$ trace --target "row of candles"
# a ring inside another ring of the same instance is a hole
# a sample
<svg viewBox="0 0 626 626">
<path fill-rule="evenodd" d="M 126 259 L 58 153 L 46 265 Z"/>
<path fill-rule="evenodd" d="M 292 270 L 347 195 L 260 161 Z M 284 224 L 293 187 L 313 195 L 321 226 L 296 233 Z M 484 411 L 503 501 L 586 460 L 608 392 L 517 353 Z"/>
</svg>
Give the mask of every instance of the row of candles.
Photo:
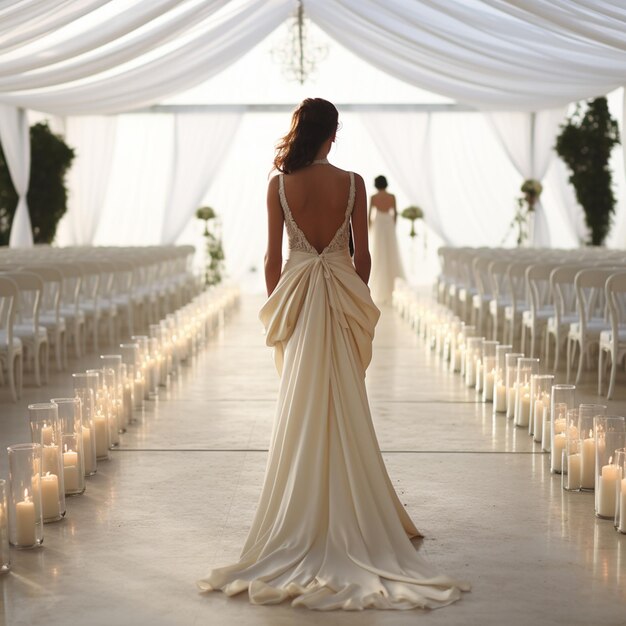
<svg viewBox="0 0 626 626">
<path fill-rule="evenodd" d="M 182 363 L 187 361 L 223 321 L 224 314 L 238 302 L 238 289 L 224 286 L 205 291 L 178 311 L 169 315 L 158 324 L 150 325 L 150 336 L 132 336 L 131 342 L 120 344 L 118 354 L 100 355 L 101 367 L 72 374 L 74 395 L 28 406 L 32 442 L 8 446 L 9 480 L 0 480 L 0 571 L 8 571 L 10 567 L 10 546 L 21 549 L 39 547 L 43 542 L 43 525 L 64 519 L 66 512 L 66 496 L 78 496 L 85 492 L 87 478 L 96 474 L 99 463 L 110 459 L 110 451 L 120 445 L 120 437 L 135 420 L 135 411 L 141 411 L 145 400 L 158 398 L 159 387 L 165 387 L 172 376 L 176 376 Z"/>
<path fill-rule="evenodd" d="M 570 492 L 593 491 L 595 496 L 595 513 L 598 518 L 613 520 L 617 530 L 626 534 L 626 417 L 607 415 L 607 406 L 599 404 L 575 404 L 575 385 L 555 383 L 555 376 L 539 373 L 539 358 L 526 358 L 522 352 L 515 352 L 512 345 L 506 345 L 477 336 L 477 328 L 463 322 L 445 307 L 427 298 L 421 298 L 405 285 L 398 283 L 394 295 L 394 306 L 431 348 L 439 354 L 452 372 L 460 374 L 468 387 L 475 388 L 482 402 L 493 404 L 493 415 L 503 414 L 519 428 L 526 428 L 529 435 L 548 453 L 551 473 L 560 476 L 563 490 Z"/>
</svg>

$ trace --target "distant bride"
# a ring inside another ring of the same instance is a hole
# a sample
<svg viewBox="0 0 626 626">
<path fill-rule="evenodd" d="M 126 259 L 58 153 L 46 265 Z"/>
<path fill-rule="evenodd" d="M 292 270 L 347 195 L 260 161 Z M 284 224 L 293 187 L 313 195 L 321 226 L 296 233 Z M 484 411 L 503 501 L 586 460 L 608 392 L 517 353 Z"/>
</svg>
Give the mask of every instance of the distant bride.
<svg viewBox="0 0 626 626">
<path fill-rule="evenodd" d="M 409 538 L 421 536 L 398 498 L 385 468 L 372 423 L 364 379 L 370 360 L 375 326 L 380 316 L 367 286 L 370 268 L 365 187 L 361 176 L 335 167 L 326 159 L 337 132 L 338 112 L 326 99 L 305 99 L 293 114 L 291 129 L 278 146 L 274 164 L 279 173 L 269 181 L 268 193 L 268 240 L 265 269 L 268 298 L 259 315 L 266 329 L 266 343 L 275 349 L 275 360 L 281 381 L 265 476 L 257 510 L 238 562 L 212 570 L 198 584 L 203 591 L 220 590 L 231 596 L 246 590 L 253 604 L 275 604 L 289 599 L 293 605 L 322 610 L 439 608 L 458 599 L 469 586 L 439 573 L 419 554 Z M 284 228 L 289 238 L 289 256 L 283 267 L 282 244 Z M 354 265 L 349 253 L 349 226 L 354 234 Z"/>
<path fill-rule="evenodd" d="M 370 279 L 370 286 L 372 297 L 375 303 L 379 305 L 391 304 L 395 278 L 404 278 L 404 273 L 397 242 L 396 231 L 397 212 L 395 196 L 387 191 L 387 179 L 383 175 L 376 177 L 374 182 L 377 192 L 370 199 L 370 205 L 368 222 L 370 231 L 370 246 L 372 258 L 372 269 Z"/>
</svg>

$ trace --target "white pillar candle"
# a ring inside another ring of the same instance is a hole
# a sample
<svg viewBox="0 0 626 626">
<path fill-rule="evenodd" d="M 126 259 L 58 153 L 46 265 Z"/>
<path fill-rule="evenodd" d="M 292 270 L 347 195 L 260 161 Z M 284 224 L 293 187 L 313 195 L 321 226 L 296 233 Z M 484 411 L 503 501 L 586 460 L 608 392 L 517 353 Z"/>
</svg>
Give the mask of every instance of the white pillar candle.
<svg viewBox="0 0 626 626">
<path fill-rule="evenodd" d="M 517 384 L 516 382 L 509 388 L 508 393 L 506 413 L 507 418 L 514 417 L 515 403 L 515 399 Z"/>
<path fill-rule="evenodd" d="M 534 404 L 533 421 L 533 430 L 534 440 L 538 442 L 542 442 L 543 420 L 544 402 L 540 399 L 536 399 Z"/>
<path fill-rule="evenodd" d="M 496 412 L 502 413 L 506 411 L 506 389 L 505 385 L 498 381 L 496 388 L 495 408 Z"/>
<path fill-rule="evenodd" d="M 619 478 L 619 470 L 618 466 L 612 463 L 612 456 L 608 465 L 604 465 L 601 470 L 601 475 L 599 479 L 599 492 L 597 500 L 598 504 L 597 514 L 602 517 L 611 518 L 615 516 L 616 494 L 616 483 Z"/>
<path fill-rule="evenodd" d="M 556 435 L 553 442 L 552 457 L 552 470 L 556 472 L 562 472 L 562 451 L 565 449 L 567 440 L 566 439 L 566 435 L 564 433 L 560 433 Z"/>
<path fill-rule="evenodd" d="M 54 474 L 45 473 L 47 474 L 41 476 L 41 487 L 42 509 L 44 519 L 54 519 L 60 517 L 59 490 L 58 477 Z"/>
<path fill-rule="evenodd" d="M 60 469 L 58 456 L 59 452 L 58 446 L 54 445 L 44 445 L 42 452 L 42 473 L 48 472 L 54 474 L 58 473 Z"/>
<path fill-rule="evenodd" d="M 16 504 L 16 515 L 15 519 L 16 525 L 15 533 L 17 545 L 22 546 L 27 546 L 34 545 L 36 541 L 36 529 L 35 506 L 28 494 L 28 490 L 25 490 L 25 499 Z"/>
<path fill-rule="evenodd" d="M 53 442 L 53 427 L 44 425 L 42 428 L 42 445 L 51 445 Z"/>
<path fill-rule="evenodd" d="M 526 427 L 529 425 L 531 403 L 529 387 L 528 385 L 522 385 L 519 390 L 518 397 L 519 395 L 519 404 L 515 422 L 517 426 Z"/>
<path fill-rule="evenodd" d="M 542 449 L 550 452 L 551 446 L 551 432 L 550 407 L 544 407 L 542 421 Z"/>
<path fill-rule="evenodd" d="M 85 474 L 88 475 L 95 471 L 96 466 L 93 449 L 92 450 L 91 432 L 91 428 L 83 426 L 82 429 L 83 450 L 85 467 Z"/>
<path fill-rule="evenodd" d="M 475 375 L 476 381 L 475 385 L 478 392 L 482 392 L 483 378 L 483 368 L 481 359 L 476 359 L 475 364 L 475 370 L 476 374 Z"/>
<path fill-rule="evenodd" d="M 581 488 L 581 453 L 567 454 L 567 474 L 565 478 L 566 489 L 573 490 Z"/>
<path fill-rule="evenodd" d="M 595 489 L 595 466 L 596 448 L 595 441 L 591 436 L 583 440 L 582 445 L 581 470 L 581 487 L 584 489 Z M 590 436 L 592 433 L 590 430 Z"/>
<path fill-rule="evenodd" d="M 484 399 L 489 402 L 493 401 L 493 400 L 495 373 L 493 369 L 492 371 L 485 374 L 484 381 Z"/>
<path fill-rule="evenodd" d="M 566 422 L 565 418 L 557 418 L 555 421 L 554 425 L 554 429 L 555 435 L 560 433 L 564 433 L 566 428 Z"/>
<path fill-rule="evenodd" d="M 619 492 L 620 490 L 619 509 L 620 515 L 619 517 L 618 530 L 623 533 L 626 533 L 626 477 L 621 480 Z"/>
<path fill-rule="evenodd" d="M 108 456 L 107 436 L 106 427 L 107 429 L 106 419 L 103 414 L 99 414 L 94 417 L 94 425 L 96 445 L 96 457 L 100 458 Z"/>
<path fill-rule="evenodd" d="M 64 485 L 66 493 L 76 493 L 79 489 L 79 472 L 78 453 L 72 450 L 69 450 L 63 453 L 64 473 Z"/>
</svg>

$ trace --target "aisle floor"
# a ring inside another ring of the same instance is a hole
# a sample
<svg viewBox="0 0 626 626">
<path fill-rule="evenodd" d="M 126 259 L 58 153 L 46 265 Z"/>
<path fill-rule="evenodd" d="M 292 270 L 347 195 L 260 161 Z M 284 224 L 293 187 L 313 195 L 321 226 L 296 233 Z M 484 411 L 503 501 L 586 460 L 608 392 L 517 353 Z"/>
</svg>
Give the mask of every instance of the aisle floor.
<svg viewBox="0 0 626 626">
<path fill-rule="evenodd" d="M 594 518 L 592 494 L 563 494 L 558 477 L 550 475 L 546 456 L 526 433 L 482 403 L 422 344 L 392 310 L 385 310 L 377 329 L 374 354 L 367 381 L 376 430 L 392 480 L 425 539 L 420 549 L 445 573 L 471 581 L 474 589 L 455 605 L 436 611 L 340 613 L 322 614 L 288 606 L 255 607 L 243 596 L 230 599 L 219 593 L 201 595 L 194 583 L 209 567 L 236 559 L 253 515 L 262 479 L 278 381 L 256 314 L 261 300 L 248 297 L 222 330 L 155 402 L 149 402 L 108 463 L 101 463 L 84 496 L 68 499 L 68 515 L 62 522 L 45 526 L 44 547 L 34 551 L 12 551 L 13 570 L 0 578 L 1 619 L 8 625 L 164 625 L 268 626 L 329 624 L 358 626 L 422 624 L 455 625 L 617 625 L 626 623 L 626 536 L 615 532 L 611 523 Z M 26 404 L 70 393 L 70 372 L 54 375 L 46 389 L 29 388 L 18 405 L 10 404 L 6 388 L 0 388 L 0 443 L 3 451 L 10 444 L 29 440 Z M 593 371 L 579 394 L 580 401 L 596 401 Z M 626 394 L 621 387 L 609 412 L 626 415 Z M 0 454 L 0 476 L 7 477 L 6 451 Z M 77 370 L 90 365 L 94 357 L 72 365 Z"/>
</svg>

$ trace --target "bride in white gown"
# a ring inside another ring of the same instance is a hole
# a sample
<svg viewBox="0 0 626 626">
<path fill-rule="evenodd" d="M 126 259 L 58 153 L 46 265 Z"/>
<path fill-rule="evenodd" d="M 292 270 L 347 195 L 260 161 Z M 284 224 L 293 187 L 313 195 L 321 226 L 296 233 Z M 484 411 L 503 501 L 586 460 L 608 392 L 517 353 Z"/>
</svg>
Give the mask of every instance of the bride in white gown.
<svg viewBox="0 0 626 626">
<path fill-rule="evenodd" d="M 373 300 L 378 305 L 391 304 L 395 278 L 404 278 L 404 273 L 397 242 L 396 231 L 397 214 L 395 196 L 386 191 L 388 185 L 385 176 L 378 176 L 375 180 L 376 193 L 370 199 L 369 221 L 370 233 L 370 247 L 372 258 L 372 270 L 369 283 Z"/>
<path fill-rule="evenodd" d="M 291 599 L 293 605 L 322 610 L 438 608 L 457 600 L 468 585 L 436 572 L 417 552 L 409 538 L 421 536 L 396 495 L 383 462 L 371 420 L 363 376 L 370 361 L 374 329 L 379 316 L 366 285 L 370 269 L 365 190 L 362 177 L 333 167 L 326 158 L 336 134 L 338 117 L 335 107 L 323 99 L 306 99 L 294 113 L 291 129 L 278 147 L 274 166 L 281 173 L 271 179 L 268 189 L 268 247 L 266 257 L 266 279 L 269 297 L 260 312 L 268 345 L 274 347 L 276 365 L 282 379 L 263 487 L 256 514 L 238 562 L 212 570 L 198 584 L 203 591 L 221 590 L 230 596 L 247 590 L 251 603 L 272 604 Z M 284 225 L 288 233 L 290 254 L 283 268 L 281 255 Z M 354 231 L 354 265 L 348 252 L 349 224 Z"/>
</svg>

